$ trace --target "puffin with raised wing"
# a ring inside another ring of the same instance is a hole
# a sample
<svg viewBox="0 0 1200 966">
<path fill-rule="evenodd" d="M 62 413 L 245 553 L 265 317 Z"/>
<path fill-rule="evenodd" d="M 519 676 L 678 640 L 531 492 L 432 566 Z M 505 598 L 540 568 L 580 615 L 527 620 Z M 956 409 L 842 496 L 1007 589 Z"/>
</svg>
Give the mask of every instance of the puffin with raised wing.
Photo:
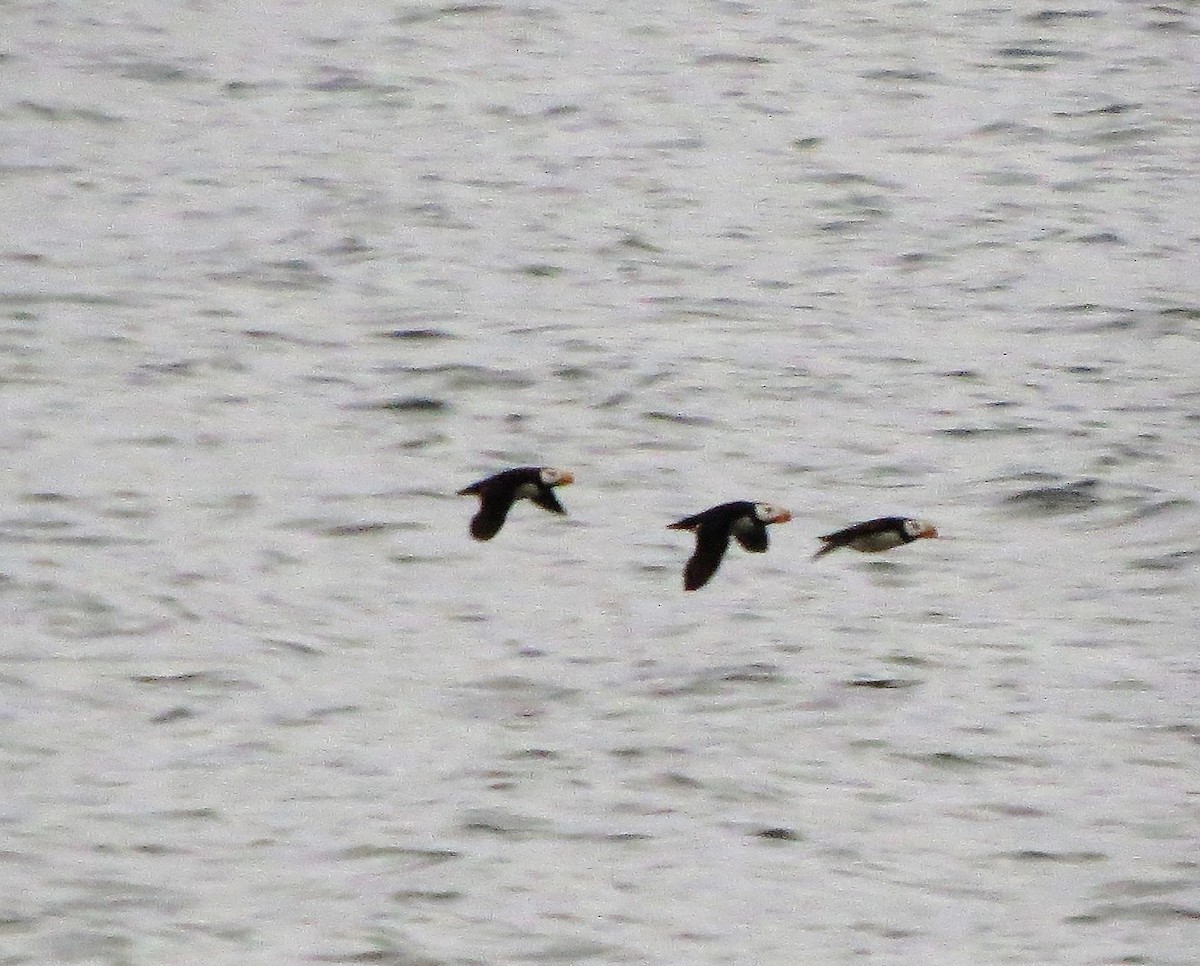
<svg viewBox="0 0 1200 966">
<path fill-rule="evenodd" d="M 458 491 L 458 495 L 477 495 L 480 499 L 480 508 L 470 522 L 470 532 L 473 538 L 480 541 L 487 541 L 496 535 L 502 527 L 508 514 L 515 502 L 525 499 L 550 512 L 561 514 L 567 513 L 552 488 L 573 483 L 575 478 L 571 472 L 545 467 L 519 467 L 506 470 L 476 482 Z"/>
<path fill-rule="evenodd" d="M 684 570 L 684 589 L 691 592 L 704 586 L 717 571 L 729 544 L 731 536 L 748 552 L 763 553 L 769 548 L 767 525 L 786 522 L 792 519 L 791 512 L 766 502 L 735 501 L 716 506 L 668 525 L 668 529 L 695 531 L 697 545 Z"/>
</svg>

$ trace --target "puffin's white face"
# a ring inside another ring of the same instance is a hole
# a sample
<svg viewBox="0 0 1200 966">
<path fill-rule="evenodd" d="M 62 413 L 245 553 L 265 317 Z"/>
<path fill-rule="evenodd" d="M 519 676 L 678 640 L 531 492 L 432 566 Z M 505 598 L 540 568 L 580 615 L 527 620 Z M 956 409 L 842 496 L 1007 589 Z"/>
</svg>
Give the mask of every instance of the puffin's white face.
<svg viewBox="0 0 1200 966">
<path fill-rule="evenodd" d="M 938 537 L 938 533 L 935 527 L 927 521 L 911 519 L 906 519 L 903 524 L 903 528 L 907 536 L 913 539 L 924 538 L 934 538 Z"/>
<path fill-rule="evenodd" d="M 763 503 L 756 503 L 754 506 L 754 513 L 757 519 L 765 524 L 787 522 L 792 519 L 791 513 L 785 509 L 771 504 Z"/>
<path fill-rule="evenodd" d="M 541 469 L 539 475 L 542 482 L 548 486 L 568 485 L 574 482 L 573 474 L 568 471 L 564 471 L 553 468 L 546 467 Z"/>
</svg>

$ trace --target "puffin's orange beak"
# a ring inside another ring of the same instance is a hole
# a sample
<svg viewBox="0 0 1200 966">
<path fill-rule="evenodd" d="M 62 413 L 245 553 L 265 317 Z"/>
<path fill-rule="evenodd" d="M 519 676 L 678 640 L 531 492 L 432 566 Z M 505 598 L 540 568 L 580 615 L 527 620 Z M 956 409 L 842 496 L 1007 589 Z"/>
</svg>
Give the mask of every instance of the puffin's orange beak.
<svg viewBox="0 0 1200 966">
<path fill-rule="evenodd" d="M 557 485 L 568 485 L 575 482 L 575 476 L 570 472 L 563 472 L 561 477 Z"/>
<path fill-rule="evenodd" d="M 781 510 L 772 522 L 779 523 L 790 522 L 793 518 L 791 512 L 786 510 Z"/>
<path fill-rule="evenodd" d="M 934 527 L 928 526 L 918 535 L 923 538 L 939 538 L 938 530 Z"/>
</svg>

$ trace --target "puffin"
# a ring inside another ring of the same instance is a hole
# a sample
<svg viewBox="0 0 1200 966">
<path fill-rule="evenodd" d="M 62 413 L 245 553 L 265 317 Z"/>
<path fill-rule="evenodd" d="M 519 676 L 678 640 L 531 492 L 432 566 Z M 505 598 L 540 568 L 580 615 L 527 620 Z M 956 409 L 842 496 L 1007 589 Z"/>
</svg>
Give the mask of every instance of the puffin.
<svg viewBox="0 0 1200 966">
<path fill-rule="evenodd" d="M 716 506 L 668 525 L 667 529 L 695 531 L 696 547 L 684 570 L 684 591 L 694 591 L 704 586 L 716 572 L 728 547 L 731 534 L 746 551 L 760 553 L 767 551 L 769 542 L 766 525 L 790 521 L 793 515 L 787 510 L 768 503 L 745 501 L 735 501 Z"/>
<path fill-rule="evenodd" d="M 559 514 L 567 513 L 553 492 L 553 487 L 571 484 L 575 479 L 571 472 L 548 467 L 519 467 L 508 469 L 476 482 L 458 491 L 458 495 L 476 495 L 480 497 L 480 508 L 470 522 L 470 532 L 473 538 L 480 541 L 487 541 L 496 535 L 502 527 L 509 511 L 517 500 L 526 499 L 545 510 Z"/>
<path fill-rule="evenodd" d="M 938 538 L 938 532 L 932 524 L 924 520 L 895 516 L 888 516 L 865 521 L 819 537 L 824 544 L 814 555 L 814 560 L 843 547 L 847 547 L 863 553 L 875 553 L 885 551 L 924 538 Z"/>
</svg>

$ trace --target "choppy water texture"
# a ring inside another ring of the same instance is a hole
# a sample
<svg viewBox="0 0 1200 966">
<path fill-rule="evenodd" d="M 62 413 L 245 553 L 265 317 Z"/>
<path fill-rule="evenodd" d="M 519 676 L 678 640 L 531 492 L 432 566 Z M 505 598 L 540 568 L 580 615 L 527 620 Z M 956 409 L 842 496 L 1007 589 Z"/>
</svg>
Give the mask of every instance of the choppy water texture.
<svg viewBox="0 0 1200 966">
<path fill-rule="evenodd" d="M 0 49 L 0 436 L 5 456 L 0 568 L 0 963 L 754 964 L 1176 964 L 1200 962 L 1197 592 L 1200 588 L 1197 10 L 1193 4 L 741 4 L 5 4 Z M 693 595 L 679 589 L 690 538 L 663 525 L 719 501 L 765 498 L 794 511 L 765 556 L 733 550 L 712 585 Z M 470 542 L 461 486 L 498 467 L 529 462 L 573 469 L 565 520 L 522 505 L 492 544 Z M 816 534 L 889 512 L 932 518 L 944 535 L 874 560 L 844 552 L 812 562 Z"/>
</svg>

